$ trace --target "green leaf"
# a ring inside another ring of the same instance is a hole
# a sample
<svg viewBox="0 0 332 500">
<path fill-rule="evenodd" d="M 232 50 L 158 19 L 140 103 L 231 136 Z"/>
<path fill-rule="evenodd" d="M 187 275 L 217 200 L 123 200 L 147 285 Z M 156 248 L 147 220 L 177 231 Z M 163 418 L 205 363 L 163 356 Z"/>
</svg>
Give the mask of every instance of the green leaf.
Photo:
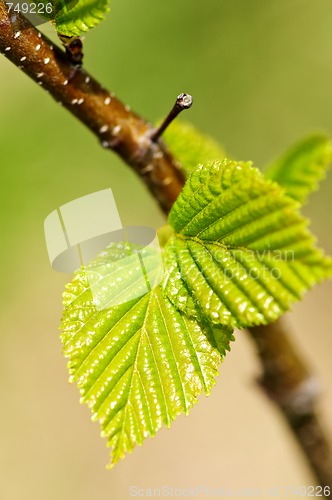
<svg viewBox="0 0 332 500">
<path fill-rule="evenodd" d="M 111 247 L 85 269 L 78 272 L 64 293 L 64 305 L 62 342 L 64 354 L 69 360 L 70 381 L 76 381 L 82 396 L 81 400 L 91 408 L 94 420 L 100 420 L 103 435 L 112 449 L 111 467 L 149 436 L 154 436 L 164 423 L 168 428 L 179 413 L 186 413 L 197 401 L 197 396 L 204 391 L 208 395 L 215 382 L 222 356 L 233 338 L 231 328 L 215 328 L 201 324 L 179 313 L 163 293 L 160 285 L 147 293 L 142 292 L 142 269 L 132 261 L 127 262 L 115 261 L 128 255 L 128 246 L 117 245 Z M 100 291 L 112 291 L 112 299 L 120 298 L 123 302 L 111 307 L 100 307 Z M 148 276 L 156 265 L 151 262 L 156 258 L 149 250 L 141 253 Z M 136 290 L 137 296 L 130 300 Z"/>
<path fill-rule="evenodd" d="M 63 2 L 63 0 L 55 0 L 55 10 L 56 14 L 54 18 L 54 23 L 57 31 L 60 35 L 71 36 L 79 36 L 82 32 L 86 32 L 100 23 L 105 17 L 109 9 L 108 0 L 74 0 L 70 2 Z"/>
<path fill-rule="evenodd" d="M 275 183 L 267 180 L 251 164 L 225 160 L 200 166 L 191 175 L 169 214 L 169 222 L 176 233 L 165 246 L 166 258 L 166 275 L 163 286 L 168 297 L 178 310 L 200 320 L 204 319 L 212 323 L 240 327 L 245 327 L 268 323 L 278 318 L 312 286 L 332 274 L 332 261 L 315 248 L 314 239 L 307 228 L 307 222 L 298 212 L 298 203 L 284 194 L 283 189 Z"/>
<path fill-rule="evenodd" d="M 163 134 L 166 142 L 174 156 L 174 157 L 178 159 L 185 173 L 189 175 L 197 165 L 216 160 L 221 160 L 225 158 L 225 152 L 219 144 L 211 138 L 199 132 L 191 124 L 179 121 L 173 121 Z"/>
<path fill-rule="evenodd" d="M 42 18 L 53 23 L 58 34 L 70 37 L 79 36 L 82 32 L 86 32 L 104 20 L 106 14 L 109 10 L 108 0 L 40 0 L 39 3 L 44 5 L 43 13 L 39 14 Z M 48 11 L 50 4 L 52 5 L 52 11 L 50 14 Z M 27 0 L 31 3 L 34 3 L 33 0 Z"/>
<path fill-rule="evenodd" d="M 332 144 L 329 138 L 323 135 L 314 135 L 303 140 L 297 144 L 284 155 L 270 166 L 267 171 L 266 176 L 272 180 L 276 181 L 286 189 L 287 194 L 303 204 L 306 202 L 309 195 L 318 188 L 318 184 L 325 176 L 326 171 L 332 160 Z"/>
</svg>

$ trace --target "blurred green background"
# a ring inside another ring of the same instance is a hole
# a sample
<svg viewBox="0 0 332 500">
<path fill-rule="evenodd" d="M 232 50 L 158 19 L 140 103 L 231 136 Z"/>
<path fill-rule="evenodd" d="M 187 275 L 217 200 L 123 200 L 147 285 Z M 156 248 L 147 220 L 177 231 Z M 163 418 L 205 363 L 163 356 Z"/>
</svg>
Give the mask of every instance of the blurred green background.
<svg viewBox="0 0 332 500">
<path fill-rule="evenodd" d="M 312 484 L 313 480 L 298 450 L 278 413 L 261 393 L 255 381 L 260 368 L 245 332 L 238 333 L 236 341 L 221 370 L 221 378 L 209 399 L 202 399 L 189 418 L 179 417 L 170 431 L 164 430 L 111 471 L 105 471 L 108 453 L 87 408 L 80 406 L 77 389 L 67 383 L 66 363 L 62 355 L 58 329 L 61 313 L 61 294 L 68 277 L 50 269 L 44 241 L 43 220 L 55 208 L 78 197 L 111 186 L 124 223 L 160 226 L 164 218 L 141 183 L 118 158 L 99 147 L 95 137 L 33 82 L 1 56 L 0 61 L 0 197 L 2 278 L 0 282 L 1 305 L 0 348 L 0 498 L 4 500 L 51 500 L 130 499 L 129 486 L 155 487 L 166 485 L 177 487 L 195 486 L 241 488 L 279 486 L 279 498 L 286 498 L 284 485 Z M 135 110 L 153 121 L 165 116 L 179 92 L 188 92 L 194 95 L 194 106 L 186 115 L 197 127 L 219 140 L 233 156 L 262 166 L 304 135 L 322 130 L 332 134 L 332 0 L 207 0 L 203 2 L 188 0 L 151 1 L 111 0 L 112 10 L 106 21 L 85 37 L 85 62 L 87 69 Z M 331 296 L 332 282 L 317 287 L 287 317 L 294 330 L 294 340 L 323 385 L 322 412 L 332 436 Z M 331 254 L 332 173 L 304 211 L 312 220 L 312 227 L 321 245 Z"/>
</svg>

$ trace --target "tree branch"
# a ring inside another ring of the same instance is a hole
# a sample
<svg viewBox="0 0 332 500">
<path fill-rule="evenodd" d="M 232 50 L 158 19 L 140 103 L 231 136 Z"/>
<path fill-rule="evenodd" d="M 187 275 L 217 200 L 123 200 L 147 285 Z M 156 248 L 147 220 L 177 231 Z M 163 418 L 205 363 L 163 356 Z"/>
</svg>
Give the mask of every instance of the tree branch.
<svg viewBox="0 0 332 500">
<path fill-rule="evenodd" d="M 260 382 L 265 391 L 272 401 L 277 405 L 284 416 L 303 450 L 312 469 L 315 474 L 319 485 L 332 487 L 332 458 L 331 445 L 327 437 L 326 431 L 320 420 L 319 414 L 316 408 L 320 389 L 318 381 L 312 377 L 300 356 L 290 341 L 288 333 L 289 330 L 284 318 L 280 318 L 275 322 L 265 326 L 260 326 L 249 329 L 251 337 L 255 344 L 262 364 L 263 374 Z"/>
<path fill-rule="evenodd" d="M 185 178 L 176 161 L 169 153 L 162 141 L 152 141 L 151 137 L 155 131 L 154 127 L 133 112 L 112 94 L 104 88 L 83 69 L 75 71 L 63 52 L 33 27 L 29 21 L 19 14 L 9 15 L 6 4 L 0 0 L 0 51 L 19 68 L 52 95 L 55 100 L 66 108 L 91 130 L 96 135 L 102 146 L 115 152 L 139 174 L 159 203 L 164 212 L 168 212 L 183 186 Z"/>
<path fill-rule="evenodd" d="M 182 189 L 185 179 L 178 163 L 167 150 L 155 129 L 121 102 L 111 93 L 105 89 L 83 69 L 73 72 L 73 67 L 59 48 L 55 47 L 24 18 L 20 15 L 10 16 L 5 3 L 0 0 L 0 51 L 19 68 L 50 93 L 57 102 L 65 107 L 92 131 L 96 135 L 102 146 L 115 152 L 138 173 L 159 203 L 166 215 Z M 262 384 L 269 395 L 278 406 L 288 422 L 303 450 L 320 485 L 332 486 L 332 478 L 331 451 L 328 440 L 316 410 L 316 388 L 302 360 L 288 339 L 287 331 L 282 319 L 270 325 L 253 328 L 248 331 L 258 350 L 263 369 Z"/>
</svg>

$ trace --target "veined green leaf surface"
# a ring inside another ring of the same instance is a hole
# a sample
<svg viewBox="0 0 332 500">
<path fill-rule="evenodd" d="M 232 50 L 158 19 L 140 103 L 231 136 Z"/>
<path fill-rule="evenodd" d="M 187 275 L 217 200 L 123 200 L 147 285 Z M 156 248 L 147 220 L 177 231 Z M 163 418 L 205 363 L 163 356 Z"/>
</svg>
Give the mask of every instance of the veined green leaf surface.
<svg viewBox="0 0 332 500">
<path fill-rule="evenodd" d="M 62 35 L 69 36 L 79 36 L 82 32 L 86 32 L 97 25 L 103 20 L 109 10 L 109 0 L 74 0 L 71 2 L 64 2 L 61 0 L 56 0 L 56 5 L 54 22 L 57 32 Z"/>
<path fill-rule="evenodd" d="M 123 264 L 120 272 L 113 264 L 118 250 L 112 247 L 86 269 L 78 272 L 65 290 L 62 339 L 64 355 L 69 359 L 68 367 L 72 381 L 76 381 L 82 396 L 81 400 L 91 408 L 94 419 L 100 421 L 103 435 L 112 449 L 111 467 L 148 436 L 153 436 L 164 423 L 168 427 L 178 414 L 188 412 L 203 391 L 208 395 L 215 382 L 222 356 L 233 338 L 231 328 L 214 328 L 202 324 L 181 314 L 164 295 L 160 285 L 145 294 L 141 292 L 141 268 L 129 261 L 128 268 Z M 112 307 L 97 308 L 91 289 L 89 271 L 94 277 L 99 276 L 100 288 L 109 290 L 115 287 L 113 297 L 123 294 L 125 299 L 131 297 L 125 293 L 138 287 L 138 296 Z M 119 278 L 126 276 L 124 283 L 119 287 Z M 145 265 L 152 255 L 144 257 Z"/>
<path fill-rule="evenodd" d="M 173 121 L 163 134 L 166 142 L 174 156 L 174 157 L 178 159 L 185 173 L 189 175 L 197 165 L 217 160 L 223 160 L 225 157 L 225 153 L 222 147 L 213 139 L 201 133 L 192 125 L 188 123 L 180 121 Z"/>
<path fill-rule="evenodd" d="M 315 247 L 313 237 L 307 227 L 307 222 L 298 212 L 299 204 L 284 194 L 284 190 L 275 183 L 267 180 L 251 164 L 225 160 L 200 166 L 191 175 L 169 214 L 169 222 L 176 233 L 165 246 L 166 258 L 166 276 L 163 286 L 168 297 L 178 309 L 192 317 L 204 318 L 212 323 L 231 326 L 246 327 L 270 322 L 276 319 L 301 297 L 305 291 L 332 273 L 332 261 Z"/>
<path fill-rule="evenodd" d="M 326 171 L 331 163 L 332 159 L 332 144 L 330 139 L 323 135 L 314 135 L 303 140 L 297 144 L 271 165 L 266 172 L 267 177 L 277 182 L 285 188 L 288 195 L 302 203 L 306 202 L 309 195 L 318 188 L 318 184 L 325 176 Z"/>
<path fill-rule="evenodd" d="M 40 9 L 41 13 L 40 16 L 44 19 L 52 22 L 55 27 L 58 34 L 71 37 L 74 36 L 79 36 L 81 33 L 86 32 L 100 23 L 105 18 L 106 14 L 109 10 L 109 0 L 40 0 L 39 3 L 44 5 L 44 9 Z M 32 4 L 34 0 L 27 0 Z M 50 5 L 53 7 L 49 13 Z"/>
</svg>

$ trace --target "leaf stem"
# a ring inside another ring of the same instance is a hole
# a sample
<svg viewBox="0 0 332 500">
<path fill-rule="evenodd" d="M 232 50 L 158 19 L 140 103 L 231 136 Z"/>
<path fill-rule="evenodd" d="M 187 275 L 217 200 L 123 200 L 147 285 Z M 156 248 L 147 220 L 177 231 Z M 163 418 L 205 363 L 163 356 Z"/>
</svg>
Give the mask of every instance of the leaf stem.
<svg viewBox="0 0 332 500">
<path fill-rule="evenodd" d="M 158 129 L 152 133 L 151 140 L 156 143 L 166 129 L 172 122 L 182 111 L 191 107 L 193 103 L 193 99 L 191 95 L 185 93 L 181 93 L 178 97 L 172 109 L 168 115 Z"/>
</svg>

